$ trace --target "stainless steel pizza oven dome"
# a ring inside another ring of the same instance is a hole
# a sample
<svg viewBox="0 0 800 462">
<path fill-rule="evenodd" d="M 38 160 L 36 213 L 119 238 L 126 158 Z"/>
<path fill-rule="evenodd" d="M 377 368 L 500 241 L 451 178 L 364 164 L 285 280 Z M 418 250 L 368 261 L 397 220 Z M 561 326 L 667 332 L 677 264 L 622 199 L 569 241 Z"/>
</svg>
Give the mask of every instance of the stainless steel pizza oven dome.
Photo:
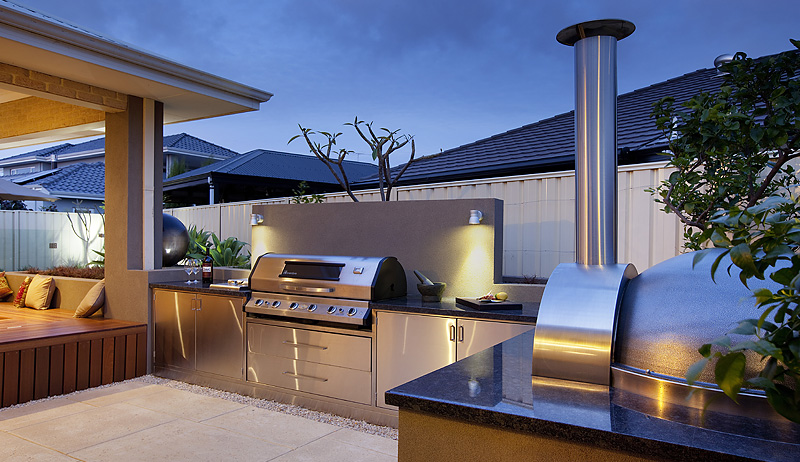
<svg viewBox="0 0 800 462">
<path fill-rule="evenodd" d="M 617 365 L 630 367 L 656 375 L 682 379 L 691 365 L 701 358 L 698 352 L 700 346 L 722 336 L 736 325 L 738 320 L 758 318 L 761 312 L 755 305 L 752 293 L 739 281 L 739 271 L 734 265 L 729 276 L 726 270 L 732 261 L 726 257 L 720 265 L 714 281 L 711 277 L 711 264 L 723 250 L 715 249 L 693 268 L 694 253 L 683 254 L 667 260 L 646 270 L 630 281 L 623 297 L 619 315 L 614 355 L 614 361 Z M 759 357 L 753 354 L 747 373 L 750 377 L 758 374 Z M 766 287 L 777 291 L 777 285 L 769 279 L 763 281 L 752 281 L 753 287 Z M 714 382 L 713 368 L 707 368 L 700 377 L 701 382 Z"/>
</svg>

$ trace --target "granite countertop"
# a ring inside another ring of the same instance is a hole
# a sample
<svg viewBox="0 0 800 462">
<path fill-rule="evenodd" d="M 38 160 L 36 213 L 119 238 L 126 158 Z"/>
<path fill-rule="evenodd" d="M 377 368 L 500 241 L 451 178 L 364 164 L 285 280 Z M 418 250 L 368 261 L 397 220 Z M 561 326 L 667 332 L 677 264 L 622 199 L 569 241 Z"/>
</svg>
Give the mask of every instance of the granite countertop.
<svg viewBox="0 0 800 462">
<path fill-rule="evenodd" d="M 228 296 L 240 296 L 245 297 L 249 295 L 249 290 L 238 288 L 223 288 L 209 287 L 209 283 L 204 283 L 188 284 L 184 281 L 168 281 L 164 282 L 154 282 L 149 284 L 150 289 L 160 289 L 184 291 L 188 292 L 210 294 Z"/>
<path fill-rule="evenodd" d="M 423 302 L 418 294 L 409 296 L 370 302 L 370 307 L 374 310 L 393 311 L 407 313 L 427 314 L 474 319 L 499 320 L 535 324 L 538 314 L 539 302 L 522 303 L 523 307 L 521 310 L 498 310 L 482 311 L 465 306 L 456 303 L 454 298 L 445 298 L 438 302 Z"/>
<path fill-rule="evenodd" d="M 604 448 L 632 451 L 646 457 L 687 460 L 796 460 L 800 451 L 800 426 L 787 421 L 776 422 L 709 412 L 704 415 L 697 409 L 662 402 L 618 389 L 567 382 L 570 386 L 552 381 L 531 379 L 533 335 L 531 331 L 395 388 L 386 393 L 386 403 L 405 409 L 425 412 L 466 422 L 494 426 L 513 431 L 531 433 Z"/>
<path fill-rule="evenodd" d="M 539 303 L 523 303 L 523 310 L 503 310 L 481 311 L 468 307 L 456 304 L 454 298 L 444 299 L 440 302 L 422 302 L 421 297 L 416 295 L 370 302 L 370 309 L 408 313 L 427 314 L 474 319 L 497 320 L 535 324 L 539 306 Z M 196 284 L 188 284 L 184 281 L 170 281 L 166 282 L 150 283 L 151 289 L 162 289 L 221 295 L 228 295 L 249 296 L 249 290 L 245 288 L 239 289 L 212 288 L 207 284 L 200 283 Z"/>
</svg>

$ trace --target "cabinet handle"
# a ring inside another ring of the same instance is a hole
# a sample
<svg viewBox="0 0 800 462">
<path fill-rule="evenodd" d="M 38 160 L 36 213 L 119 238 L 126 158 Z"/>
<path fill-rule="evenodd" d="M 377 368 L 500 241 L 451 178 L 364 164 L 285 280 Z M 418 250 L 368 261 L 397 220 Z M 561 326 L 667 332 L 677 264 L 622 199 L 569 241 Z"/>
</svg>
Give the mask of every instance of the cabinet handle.
<svg viewBox="0 0 800 462">
<path fill-rule="evenodd" d="M 450 327 L 449 325 L 450 333 L 450 341 L 454 342 L 456 338 L 456 329 L 455 325 L 451 325 Z"/>
<path fill-rule="evenodd" d="M 295 378 L 299 378 L 313 380 L 322 382 L 326 382 L 329 380 L 328 379 L 311 376 L 303 375 L 294 373 L 292 372 L 286 371 L 282 374 L 287 375 Z"/>
<path fill-rule="evenodd" d="M 459 326 L 459 342 L 463 342 L 464 340 L 464 328 L 463 326 Z"/>
<path fill-rule="evenodd" d="M 316 345 L 302 343 L 298 343 L 284 340 L 282 343 L 286 345 L 297 346 L 305 347 L 314 349 L 327 350 L 328 348 L 329 347 L 325 347 Z"/>
<path fill-rule="evenodd" d="M 196 303 L 197 307 L 196 310 L 199 311 L 203 310 L 202 309 L 202 299 L 196 299 L 197 305 Z"/>
</svg>

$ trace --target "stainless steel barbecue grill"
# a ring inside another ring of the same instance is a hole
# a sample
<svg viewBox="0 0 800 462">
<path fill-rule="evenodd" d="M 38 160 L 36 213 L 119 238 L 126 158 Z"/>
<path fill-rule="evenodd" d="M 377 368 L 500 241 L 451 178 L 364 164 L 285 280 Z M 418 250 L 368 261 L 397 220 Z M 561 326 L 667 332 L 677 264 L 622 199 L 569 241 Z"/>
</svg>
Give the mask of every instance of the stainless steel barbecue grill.
<svg viewBox="0 0 800 462">
<path fill-rule="evenodd" d="M 370 301 L 402 296 L 406 295 L 406 279 L 403 266 L 393 257 L 315 256 L 308 255 L 264 254 L 257 261 L 250 275 L 249 284 L 252 294 L 245 306 L 245 311 L 249 313 L 361 326 L 368 325 L 370 321 Z"/>
</svg>

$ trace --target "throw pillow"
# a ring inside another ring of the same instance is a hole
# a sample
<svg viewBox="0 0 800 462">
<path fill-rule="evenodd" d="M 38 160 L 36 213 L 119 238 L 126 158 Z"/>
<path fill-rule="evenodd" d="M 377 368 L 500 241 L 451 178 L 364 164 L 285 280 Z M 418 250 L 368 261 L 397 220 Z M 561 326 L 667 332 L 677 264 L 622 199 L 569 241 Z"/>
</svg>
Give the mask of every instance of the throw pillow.
<svg viewBox="0 0 800 462">
<path fill-rule="evenodd" d="M 55 284 L 52 276 L 47 276 L 36 274 L 32 280 L 25 296 L 25 306 L 34 309 L 43 310 L 48 309 L 55 290 Z"/>
<path fill-rule="evenodd" d="M 7 279 L 5 276 L 5 272 L 0 272 L 0 301 L 7 296 L 13 294 L 14 292 L 10 287 Z"/>
<path fill-rule="evenodd" d="M 89 317 L 102 307 L 104 303 L 104 285 L 105 279 L 102 279 L 90 289 L 78 306 L 73 316 L 77 318 L 84 317 Z"/>
<path fill-rule="evenodd" d="M 29 276 L 24 279 L 19 288 L 12 305 L 16 308 L 25 308 L 25 299 L 27 292 L 29 286 L 32 280 L 33 279 Z"/>
</svg>

